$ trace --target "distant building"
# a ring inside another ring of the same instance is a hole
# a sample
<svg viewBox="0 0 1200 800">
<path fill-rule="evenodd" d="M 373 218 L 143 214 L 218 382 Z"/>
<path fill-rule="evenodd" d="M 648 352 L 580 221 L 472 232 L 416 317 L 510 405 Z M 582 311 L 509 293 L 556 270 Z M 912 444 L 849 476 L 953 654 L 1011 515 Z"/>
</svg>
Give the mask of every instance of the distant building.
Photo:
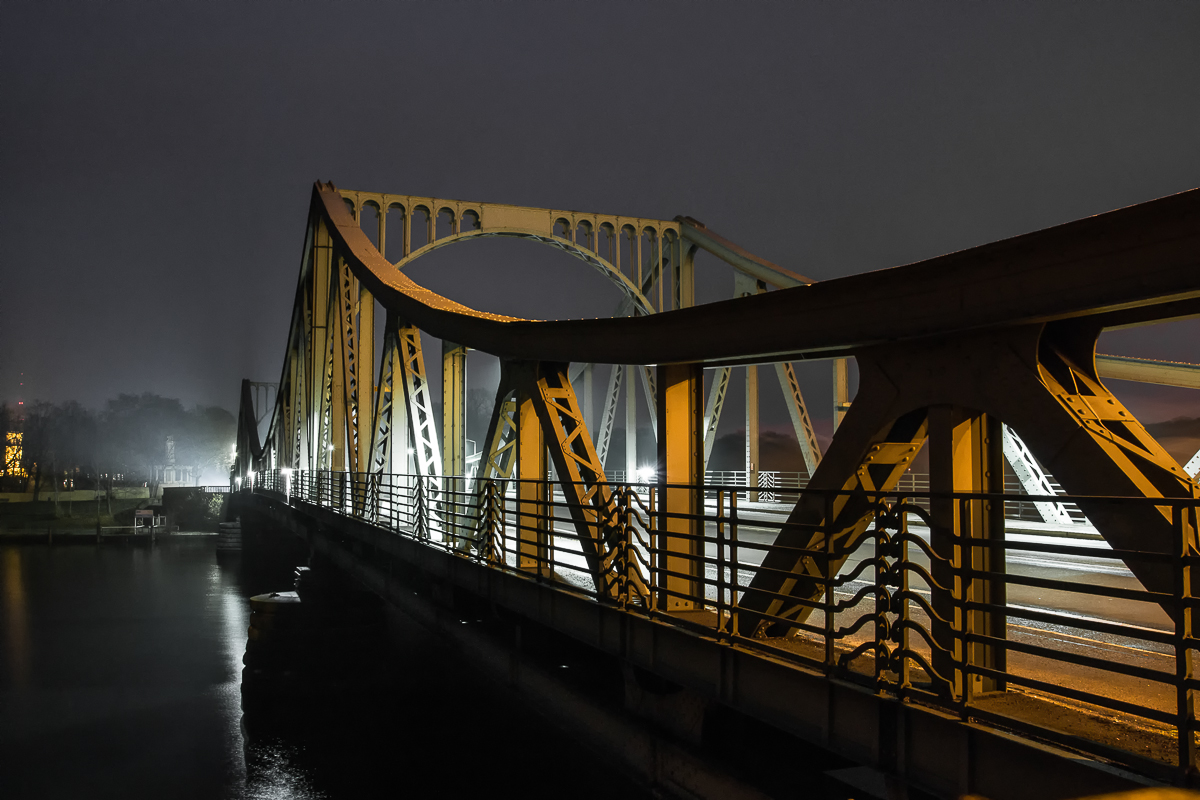
<svg viewBox="0 0 1200 800">
<path fill-rule="evenodd" d="M 7 431 L 5 435 L 3 468 L 0 472 L 0 475 L 11 477 L 27 477 L 22 465 L 23 455 L 23 433 L 19 431 Z"/>
<path fill-rule="evenodd" d="M 175 444 L 173 437 L 166 437 L 166 463 L 153 466 L 152 497 L 160 497 L 164 488 L 197 486 L 199 477 L 199 467 L 190 465 L 176 465 Z"/>
</svg>

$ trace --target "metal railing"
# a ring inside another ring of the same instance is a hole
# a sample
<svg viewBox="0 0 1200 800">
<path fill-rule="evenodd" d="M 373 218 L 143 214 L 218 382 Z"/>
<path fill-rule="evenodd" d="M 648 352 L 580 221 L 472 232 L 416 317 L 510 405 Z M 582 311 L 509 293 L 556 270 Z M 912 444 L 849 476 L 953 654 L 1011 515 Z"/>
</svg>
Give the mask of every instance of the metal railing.
<svg viewBox="0 0 1200 800">
<path fill-rule="evenodd" d="M 1120 550 L 1072 540 L 1009 536 L 994 528 L 980 539 L 978 519 L 1004 526 L 989 509 L 1015 500 L 1008 494 L 932 494 L 927 491 L 855 492 L 868 524 L 857 537 L 821 525 L 789 527 L 779 516 L 738 506 L 745 486 L 670 486 L 615 484 L 592 486 L 585 506 L 568 503 L 559 485 L 547 481 L 435 479 L 421 475 L 260 472 L 253 488 L 357 518 L 469 559 L 639 614 L 651 616 L 912 702 L 931 706 L 1149 772 L 1186 776 L 1196 767 L 1195 636 L 1194 549 L 1200 499 L 1103 498 L 1131 510 L 1154 506 L 1172 522 L 1175 540 L 1164 550 Z M 768 587 L 797 576 L 790 564 L 805 563 L 810 592 L 782 594 Z M 1149 591 L 1135 578 L 1131 568 L 1170 577 Z M 804 500 L 832 507 L 847 495 L 807 492 Z M 795 504 L 799 489 L 775 489 Z M 765 635 L 770 629 L 786 629 L 786 635 Z M 808 546 L 787 545 L 805 537 Z"/>
</svg>

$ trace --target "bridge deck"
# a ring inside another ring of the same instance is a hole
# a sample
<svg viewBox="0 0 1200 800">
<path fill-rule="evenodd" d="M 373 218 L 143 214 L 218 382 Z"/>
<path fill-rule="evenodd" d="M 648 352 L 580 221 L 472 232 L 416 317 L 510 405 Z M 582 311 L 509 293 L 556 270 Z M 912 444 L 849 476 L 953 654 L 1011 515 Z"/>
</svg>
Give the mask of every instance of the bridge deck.
<svg viewBox="0 0 1200 800">
<path fill-rule="evenodd" d="M 586 575 L 562 501 L 552 501 L 545 514 L 554 532 L 541 569 L 516 568 L 516 514 L 505 514 L 507 530 L 494 532 L 492 549 L 480 548 L 479 517 L 458 522 L 471 537 L 456 537 L 444 504 L 428 502 L 424 517 L 412 498 L 371 514 L 321 480 L 264 476 L 256 491 L 283 517 L 297 513 L 312 520 L 309 536 L 324 528 L 368 545 L 359 561 L 384 552 L 481 596 L 778 726 L 866 763 L 901 772 L 920 785 L 951 793 L 967 790 L 954 782 L 962 763 L 980 764 L 1015 745 L 1011 733 L 1025 738 L 1049 771 L 1063 769 L 1049 743 L 1069 750 L 1077 767 L 1082 753 L 1170 782 L 1181 747 L 1177 735 L 1176 635 L 1167 615 L 1109 551 L 1086 546 L 1014 541 L 1009 552 L 1014 560 L 1054 556 L 1061 561 L 1016 566 L 1011 577 L 1005 671 L 1010 690 L 953 697 L 930 664 L 933 660 L 929 611 L 912 581 L 903 608 L 881 608 L 878 599 L 890 586 L 887 557 L 894 556 L 914 575 L 930 566 L 916 525 L 904 557 L 873 541 L 846 562 L 827 603 L 797 635 L 772 639 L 739 635 L 737 601 L 760 559 L 770 522 L 758 518 L 739 528 L 736 514 L 711 515 L 707 543 L 695 556 L 700 583 L 696 606 L 667 611 L 665 595 L 646 604 L 634 596 L 603 598 Z M 908 763 L 893 765 L 888 730 L 903 719 Z M 965 751 L 945 749 L 956 725 L 971 729 Z M 651 566 L 666 565 L 651 536 L 645 554 Z M 653 589 L 667 589 L 666 576 L 653 571 Z M 990 786 L 989 796 L 1005 797 L 1002 787 Z M 849 717 L 833 708 L 860 708 Z"/>
</svg>

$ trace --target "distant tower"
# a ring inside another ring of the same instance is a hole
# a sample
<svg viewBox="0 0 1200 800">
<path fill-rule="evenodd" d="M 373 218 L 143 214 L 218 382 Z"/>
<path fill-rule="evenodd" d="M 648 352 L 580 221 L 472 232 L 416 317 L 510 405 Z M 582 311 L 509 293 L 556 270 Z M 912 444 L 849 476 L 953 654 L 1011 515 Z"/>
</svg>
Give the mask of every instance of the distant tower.
<svg viewBox="0 0 1200 800">
<path fill-rule="evenodd" d="M 3 431 L 4 437 L 3 462 L 0 466 L 0 476 L 17 477 L 23 478 L 27 476 L 22 464 L 23 458 L 23 431 L 25 416 L 25 403 L 24 374 L 20 372 L 16 389 L 16 396 L 12 411 L 12 415 L 8 420 L 7 430 Z"/>
</svg>

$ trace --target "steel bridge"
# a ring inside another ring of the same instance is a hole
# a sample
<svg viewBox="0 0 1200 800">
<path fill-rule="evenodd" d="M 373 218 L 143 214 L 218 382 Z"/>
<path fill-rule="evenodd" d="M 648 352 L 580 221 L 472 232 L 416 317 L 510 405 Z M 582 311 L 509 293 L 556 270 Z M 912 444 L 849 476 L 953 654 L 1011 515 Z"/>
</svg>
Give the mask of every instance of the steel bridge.
<svg viewBox="0 0 1200 800">
<path fill-rule="evenodd" d="M 292 526 L 384 594 L 395 593 L 390 574 L 415 569 L 566 634 L 706 698 L 936 794 L 1064 797 L 1146 781 L 1191 785 L 1196 776 L 1195 637 L 1200 454 L 1180 465 L 1105 385 L 1105 377 L 1200 387 L 1198 366 L 1095 354 L 1101 331 L 1200 315 L 1200 189 L 905 266 L 817 283 L 757 257 L 688 217 L 660 220 L 343 190 L 319 182 L 314 187 L 285 357 L 265 438 L 251 383 L 244 381 L 233 482 L 249 502 Z M 562 250 L 606 276 L 624 297 L 611 318 L 544 321 L 476 311 L 419 286 L 404 269 L 432 250 L 484 237 L 524 238 Z M 773 507 L 758 501 L 757 397 L 759 365 L 775 368 L 808 473 L 791 488 L 772 488 Z M 704 477 L 732 368 L 747 369 L 747 465 L 739 486 Z M 498 356 L 502 372 L 484 445 L 473 467 L 465 450 L 466 350 Z M 824 453 L 818 443 L 792 364 L 812 360 L 834 362 L 836 430 Z M 736 281 L 732 300 L 695 305 L 694 259 L 702 249 L 729 265 Z M 637 474 L 635 379 L 651 412 L 656 449 L 652 474 Z M 443 340 L 441 430 L 422 347 L 422 331 Z M 625 382 L 626 481 L 604 469 Z M 1005 515 L 1018 500 L 1031 506 L 1056 536 L 1030 535 Z M 613 364 L 599 421 L 592 414 L 592 366 Z M 923 447 L 930 471 L 920 491 L 903 481 Z M 359 221 L 369 205 L 379 220 L 375 246 Z M 861 378 L 851 403 L 845 375 L 851 357 Z M 386 314 L 382 352 L 375 353 L 376 309 Z M 1012 781 L 1014 762 L 1037 780 Z"/>
</svg>

